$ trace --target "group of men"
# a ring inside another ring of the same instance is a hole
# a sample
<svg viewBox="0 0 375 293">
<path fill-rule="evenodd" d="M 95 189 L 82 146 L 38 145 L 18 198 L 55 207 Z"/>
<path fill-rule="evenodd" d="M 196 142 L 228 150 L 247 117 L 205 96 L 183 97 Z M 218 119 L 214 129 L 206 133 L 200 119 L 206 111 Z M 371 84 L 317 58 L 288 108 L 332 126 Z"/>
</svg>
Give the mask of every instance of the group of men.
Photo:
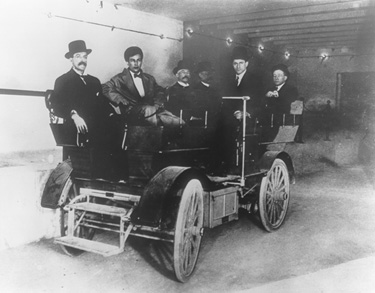
<svg viewBox="0 0 375 293">
<path fill-rule="evenodd" d="M 68 44 L 69 52 L 64 56 L 72 62 L 72 69 L 61 76 L 56 80 L 51 102 L 56 115 L 63 118 L 67 126 L 75 127 L 78 133 L 89 133 L 91 142 L 98 146 L 111 143 L 109 127 L 121 132 L 121 126 L 124 122 L 131 125 L 175 126 L 213 123 L 223 128 L 224 133 L 233 133 L 232 127 L 244 117 L 256 117 L 263 111 L 268 111 L 289 114 L 291 102 L 298 98 L 298 93 L 296 88 L 286 83 L 289 76 L 288 68 L 282 64 L 275 66 L 272 71 L 275 88 L 264 91 L 262 80 L 248 70 L 249 58 L 245 47 L 237 47 L 233 49 L 232 59 L 234 72 L 233 79 L 229 80 L 224 90 L 220 92 L 212 86 L 213 67 L 210 62 L 200 62 L 195 71 L 200 82 L 190 85 L 193 65 L 187 60 L 181 60 L 174 69 L 173 73 L 178 81 L 167 89 L 158 85 L 154 77 L 142 71 L 143 52 L 139 47 L 133 46 L 126 49 L 124 56 L 127 67 L 121 72 L 102 85 L 98 79 L 90 75 L 84 75 L 88 57 L 92 50 L 86 48 L 85 41 L 77 40 Z M 222 105 L 221 96 L 250 96 L 247 113 L 243 113 L 241 100 Z"/>
</svg>

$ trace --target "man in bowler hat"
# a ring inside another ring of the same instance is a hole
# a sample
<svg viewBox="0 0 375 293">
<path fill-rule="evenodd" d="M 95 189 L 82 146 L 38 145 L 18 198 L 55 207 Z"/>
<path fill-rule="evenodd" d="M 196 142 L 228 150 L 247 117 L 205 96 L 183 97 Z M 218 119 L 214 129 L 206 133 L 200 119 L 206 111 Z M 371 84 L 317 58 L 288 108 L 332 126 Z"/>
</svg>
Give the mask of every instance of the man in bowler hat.
<svg viewBox="0 0 375 293">
<path fill-rule="evenodd" d="M 166 109 L 182 119 L 182 124 L 186 123 L 195 119 L 192 115 L 192 104 L 195 99 L 195 92 L 190 84 L 191 76 L 191 72 L 193 65 L 191 61 L 186 59 L 187 60 L 180 60 L 177 65 L 173 70 L 173 73 L 176 77 L 178 81 L 168 88 L 168 100 L 165 106 Z"/>
<path fill-rule="evenodd" d="M 272 71 L 273 83 L 274 85 L 267 91 L 265 95 L 266 99 L 266 108 L 270 111 L 276 115 L 280 116 L 283 114 L 290 114 L 291 107 L 291 103 L 298 99 L 298 92 L 297 88 L 287 82 L 290 75 L 289 71 L 286 65 L 282 64 L 277 65 L 273 66 Z"/>
<path fill-rule="evenodd" d="M 111 108 L 103 96 L 101 84 L 98 78 L 90 75 L 84 75 L 85 70 L 88 62 L 88 56 L 93 50 L 87 49 L 84 40 L 76 40 L 68 44 L 69 50 L 65 55 L 65 58 L 69 59 L 72 64 L 72 68 L 66 73 L 56 79 L 53 93 L 51 97 L 51 103 L 55 114 L 60 117 L 64 118 L 64 123 L 66 127 L 72 128 L 76 128 L 77 132 L 83 134 L 88 134 L 92 144 L 98 144 L 100 140 L 100 129 L 103 125 L 103 121 L 111 114 Z"/>
<path fill-rule="evenodd" d="M 69 71 L 56 79 L 53 92 L 50 101 L 55 115 L 64 119 L 64 126 L 66 129 L 66 133 L 72 133 L 77 131 L 80 135 L 85 137 L 84 141 L 93 149 L 92 158 L 94 177 L 103 177 L 110 176 L 109 173 L 113 171 L 109 165 L 109 161 L 110 133 L 106 130 L 110 129 L 110 118 L 113 113 L 112 108 L 102 94 L 102 87 L 98 78 L 90 75 L 84 75 L 88 61 L 88 56 L 93 50 L 87 49 L 84 40 L 76 40 L 68 44 L 69 51 L 65 54 L 65 58 L 70 60 L 72 67 Z"/>
<path fill-rule="evenodd" d="M 291 113 L 291 104 L 297 100 L 298 100 L 298 91 L 296 87 L 288 83 L 290 73 L 287 66 L 283 64 L 277 64 L 271 68 L 273 82 L 273 86 L 269 88 L 265 95 L 265 115 L 268 119 L 273 121 L 273 125 L 276 129 L 284 123 L 289 124 L 293 123 Z M 300 125 L 298 132 L 298 142 L 302 141 L 301 135 L 302 131 L 302 118 L 298 115 L 295 122 Z"/>
<path fill-rule="evenodd" d="M 261 79 L 255 74 L 249 71 L 249 58 L 246 47 L 238 46 L 233 49 L 231 58 L 233 70 L 234 71 L 228 78 L 227 85 L 225 89 L 224 96 L 237 97 L 249 96 L 251 98 L 247 103 L 246 113 L 243 113 L 243 100 L 223 100 L 221 120 L 221 129 L 222 129 L 220 141 L 221 155 L 223 162 L 224 172 L 232 166 L 234 161 L 235 147 L 235 141 L 238 137 L 241 123 L 240 122 L 244 117 L 251 118 L 257 118 L 260 116 L 261 110 L 263 91 L 263 84 Z"/>
</svg>

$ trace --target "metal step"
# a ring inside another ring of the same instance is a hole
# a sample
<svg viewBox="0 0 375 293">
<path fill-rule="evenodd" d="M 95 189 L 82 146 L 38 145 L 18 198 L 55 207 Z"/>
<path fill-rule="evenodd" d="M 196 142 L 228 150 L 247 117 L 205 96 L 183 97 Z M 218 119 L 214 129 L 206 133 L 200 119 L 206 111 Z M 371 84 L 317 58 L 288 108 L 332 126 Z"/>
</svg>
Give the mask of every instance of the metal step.
<svg viewBox="0 0 375 293">
<path fill-rule="evenodd" d="M 103 214 L 108 215 L 121 217 L 126 215 L 127 211 L 125 208 L 118 207 L 99 204 L 92 203 L 88 202 L 80 202 L 82 203 L 77 203 L 69 205 L 67 206 L 78 210 L 85 211 Z"/>
<path fill-rule="evenodd" d="M 107 257 L 121 253 L 123 250 L 121 249 L 117 246 L 89 240 L 81 238 L 68 236 L 66 236 L 59 238 L 55 239 L 55 243 L 66 246 L 72 247 L 78 249 L 95 253 L 100 254 Z"/>
</svg>

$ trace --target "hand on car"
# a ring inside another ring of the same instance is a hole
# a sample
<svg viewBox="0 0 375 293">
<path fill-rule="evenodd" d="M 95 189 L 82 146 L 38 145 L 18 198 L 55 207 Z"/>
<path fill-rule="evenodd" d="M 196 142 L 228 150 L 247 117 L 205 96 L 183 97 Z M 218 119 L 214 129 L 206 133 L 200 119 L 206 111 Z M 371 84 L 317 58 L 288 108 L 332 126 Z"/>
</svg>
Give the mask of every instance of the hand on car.
<svg viewBox="0 0 375 293">
<path fill-rule="evenodd" d="M 238 110 L 239 111 L 235 111 L 234 114 L 235 118 L 239 120 L 242 120 L 243 118 L 243 112 Z M 246 113 L 246 117 L 251 118 L 251 116 L 247 111 Z"/>
<path fill-rule="evenodd" d="M 88 128 L 83 118 L 81 117 L 76 113 L 72 115 L 72 118 L 76 126 L 78 134 L 79 133 L 85 134 L 88 133 Z"/>
</svg>

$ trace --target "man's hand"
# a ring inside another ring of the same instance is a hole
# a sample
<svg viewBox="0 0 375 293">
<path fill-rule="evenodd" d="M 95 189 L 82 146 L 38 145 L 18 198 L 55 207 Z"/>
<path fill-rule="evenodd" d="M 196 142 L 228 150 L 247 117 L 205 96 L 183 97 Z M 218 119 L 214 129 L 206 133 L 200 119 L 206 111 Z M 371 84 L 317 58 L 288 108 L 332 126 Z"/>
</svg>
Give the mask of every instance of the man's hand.
<svg viewBox="0 0 375 293">
<path fill-rule="evenodd" d="M 242 120 L 243 118 L 243 112 L 238 110 L 234 112 L 234 115 L 237 120 Z M 246 113 L 246 117 L 251 118 L 251 116 L 247 111 Z"/>
<path fill-rule="evenodd" d="M 80 133 L 84 134 L 88 133 L 88 128 L 83 118 L 81 117 L 76 113 L 74 113 L 71 117 L 75 124 L 77 129 L 77 132 Z"/>
<path fill-rule="evenodd" d="M 266 93 L 266 97 L 277 97 L 275 98 L 279 97 L 278 93 L 275 89 L 275 91 L 270 91 Z"/>
</svg>

